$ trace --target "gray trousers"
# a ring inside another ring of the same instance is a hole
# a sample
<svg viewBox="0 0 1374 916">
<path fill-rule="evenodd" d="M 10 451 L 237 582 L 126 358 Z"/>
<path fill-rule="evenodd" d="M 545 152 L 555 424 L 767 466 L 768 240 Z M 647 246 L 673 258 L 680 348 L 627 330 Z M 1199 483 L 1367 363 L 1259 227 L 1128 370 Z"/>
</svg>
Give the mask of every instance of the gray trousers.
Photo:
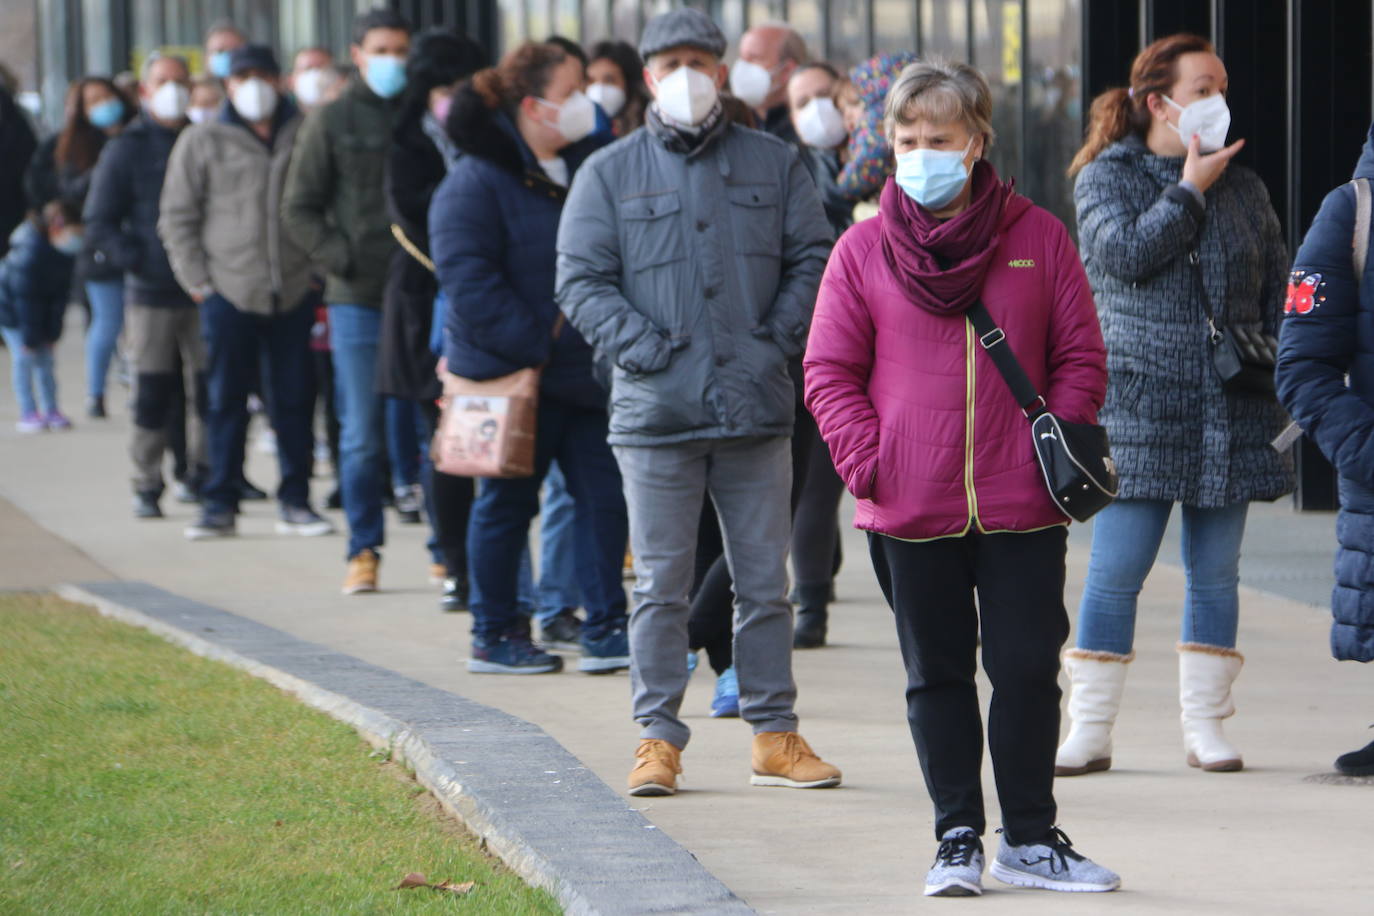
<svg viewBox="0 0 1374 916">
<path fill-rule="evenodd" d="M 705 440 L 655 447 L 616 446 L 614 450 L 623 477 L 636 575 L 629 629 L 634 717 L 641 727 L 641 737 L 665 740 L 683 749 L 691 733 L 678 714 L 687 683 L 689 593 L 693 579 L 698 524 L 704 496 L 709 494 L 716 508 L 735 591 L 734 655 L 740 690 L 741 716 L 758 732 L 796 730 L 796 689 L 791 670 L 792 612 L 787 596 L 786 558 L 790 535 L 791 460 L 789 439 L 782 437 Z"/>
<path fill-rule="evenodd" d="M 167 424 L 170 414 L 179 358 L 186 398 L 188 465 L 192 473 L 208 464 L 202 411 L 205 399 L 203 390 L 207 360 L 205 344 L 200 332 L 199 310 L 193 307 L 167 308 L 130 303 L 126 308 L 125 324 L 134 372 L 134 423 L 130 453 L 133 464 L 133 489 L 141 493 L 161 493 L 163 489 L 162 463 L 167 444 Z"/>
</svg>

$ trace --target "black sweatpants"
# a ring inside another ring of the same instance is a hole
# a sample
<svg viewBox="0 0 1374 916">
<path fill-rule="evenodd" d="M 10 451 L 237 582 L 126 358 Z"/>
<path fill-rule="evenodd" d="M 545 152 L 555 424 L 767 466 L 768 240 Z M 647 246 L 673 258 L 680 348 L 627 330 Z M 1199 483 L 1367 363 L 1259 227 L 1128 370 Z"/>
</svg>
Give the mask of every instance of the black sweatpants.
<svg viewBox="0 0 1374 916">
<path fill-rule="evenodd" d="M 1018 845 L 1041 839 L 1055 823 L 1057 810 L 1053 794 L 1054 767 L 1060 718 L 1059 654 L 1070 630 L 1063 599 L 1067 529 L 1058 526 L 1038 532 L 967 535 L 914 543 L 870 533 L 870 552 L 879 583 L 895 617 L 900 647 L 908 677 L 907 698 L 909 724 L 926 784 L 935 808 L 937 839 L 952 827 L 965 826 L 984 834 L 986 827 L 981 779 L 983 729 L 975 677 L 980 628 L 983 665 L 993 686 L 987 736 L 1007 841 Z"/>
</svg>

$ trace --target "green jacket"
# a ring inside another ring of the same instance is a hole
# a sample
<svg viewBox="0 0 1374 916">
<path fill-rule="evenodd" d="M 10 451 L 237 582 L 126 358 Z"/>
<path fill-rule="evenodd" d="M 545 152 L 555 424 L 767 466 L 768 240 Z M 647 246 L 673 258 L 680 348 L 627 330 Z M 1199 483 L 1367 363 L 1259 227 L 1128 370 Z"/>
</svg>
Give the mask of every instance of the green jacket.
<svg viewBox="0 0 1374 916">
<path fill-rule="evenodd" d="M 384 166 L 399 102 L 380 98 L 355 76 L 335 101 L 309 115 L 299 130 L 282 200 L 282 223 L 287 233 L 328 274 L 324 296 L 326 303 L 381 307 L 388 266 L 397 245 L 391 233 L 383 186 Z"/>
</svg>

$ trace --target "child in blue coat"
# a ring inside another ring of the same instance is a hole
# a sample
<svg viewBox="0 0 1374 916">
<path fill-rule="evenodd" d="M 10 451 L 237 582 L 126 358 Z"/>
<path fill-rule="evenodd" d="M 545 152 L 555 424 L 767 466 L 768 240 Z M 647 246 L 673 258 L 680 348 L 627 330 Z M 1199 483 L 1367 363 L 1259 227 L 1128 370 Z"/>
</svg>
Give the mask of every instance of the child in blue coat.
<svg viewBox="0 0 1374 916">
<path fill-rule="evenodd" d="M 21 223 L 10 237 L 10 250 L 0 262 L 0 333 L 11 356 L 12 384 L 22 414 L 16 428 L 22 433 L 71 428 L 71 422 L 58 410 L 53 348 L 61 332 L 74 261 L 84 242 L 79 212 L 68 202 L 53 201 Z M 38 381 L 38 404 L 34 400 L 33 381 Z"/>
</svg>

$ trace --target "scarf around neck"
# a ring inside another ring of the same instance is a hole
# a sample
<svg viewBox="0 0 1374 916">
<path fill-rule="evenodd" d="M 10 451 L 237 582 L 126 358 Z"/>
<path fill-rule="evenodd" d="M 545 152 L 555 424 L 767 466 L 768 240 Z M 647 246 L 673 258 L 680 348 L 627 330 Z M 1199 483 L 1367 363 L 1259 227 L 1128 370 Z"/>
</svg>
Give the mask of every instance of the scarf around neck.
<svg viewBox="0 0 1374 916">
<path fill-rule="evenodd" d="M 980 297 L 983 283 L 1000 240 L 999 231 L 1008 202 L 1013 199 L 1013 182 L 1001 183 L 994 168 L 984 159 L 974 164 L 972 176 L 973 188 L 968 208 L 952 218 L 940 220 L 901 190 L 894 179 L 889 178 L 880 196 L 882 252 L 894 276 L 915 305 L 936 314 L 961 314 Z"/>
</svg>

